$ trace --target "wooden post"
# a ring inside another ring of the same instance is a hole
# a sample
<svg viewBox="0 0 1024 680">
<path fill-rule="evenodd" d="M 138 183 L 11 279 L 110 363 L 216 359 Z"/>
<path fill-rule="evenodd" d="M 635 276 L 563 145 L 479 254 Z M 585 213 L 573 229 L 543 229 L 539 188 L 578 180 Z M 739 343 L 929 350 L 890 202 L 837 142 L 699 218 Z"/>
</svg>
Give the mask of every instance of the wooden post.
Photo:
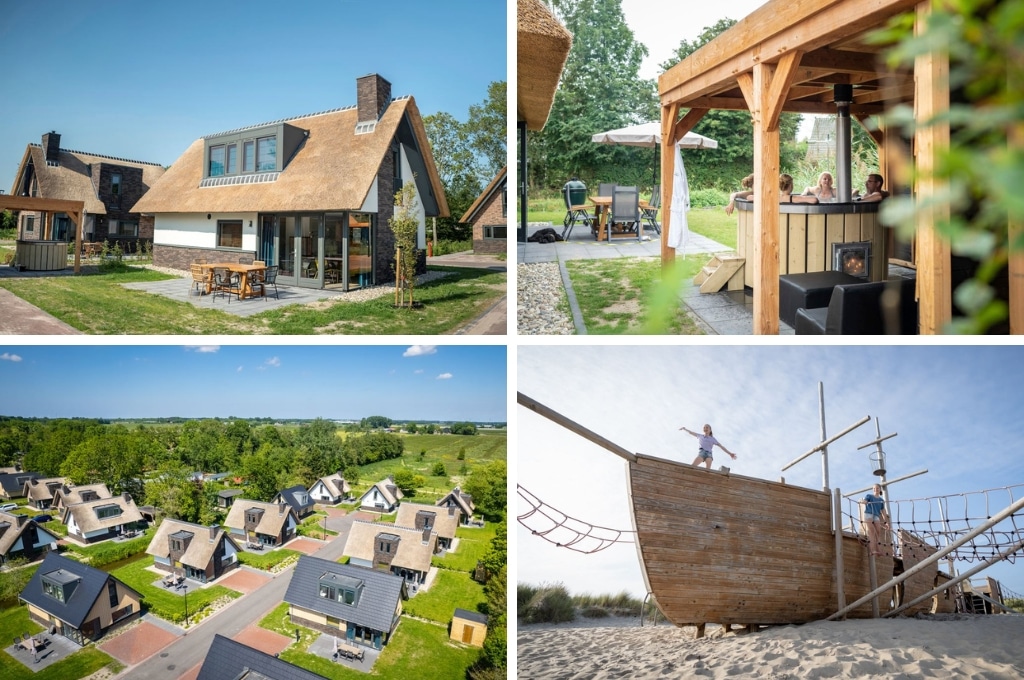
<svg viewBox="0 0 1024 680">
<path fill-rule="evenodd" d="M 661 107 L 661 127 L 662 133 L 661 152 L 662 204 L 663 208 L 661 242 L 661 257 L 663 270 L 669 270 L 674 263 L 675 251 L 668 246 L 668 237 L 671 226 L 671 207 L 673 196 L 673 183 L 675 160 L 673 149 L 672 135 L 679 109 L 678 102 Z"/>
<path fill-rule="evenodd" d="M 402 282 L 401 269 L 402 265 L 401 261 L 402 251 L 401 246 L 396 248 L 396 275 L 395 304 L 397 307 L 400 303 L 400 296 L 402 288 Z M 404 301 L 404 296 L 402 296 L 402 300 Z"/>
<path fill-rule="evenodd" d="M 840 489 L 836 488 L 833 493 L 833 529 L 835 537 L 836 575 L 837 607 L 837 611 L 844 609 L 846 605 L 844 582 L 844 576 L 845 570 L 842 544 L 843 540 L 842 531 L 842 508 L 841 503 L 842 499 Z"/>
<path fill-rule="evenodd" d="M 696 626 L 695 639 L 699 639 L 705 637 L 705 631 L 706 623 L 697 623 Z"/>
<path fill-rule="evenodd" d="M 778 185 L 780 136 L 778 128 L 770 129 L 767 125 L 768 97 L 773 68 L 766 64 L 756 64 L 753 70 L 753 87 L 755 106 L 751 111 L 753 123 L 754 169 L 754 251 L 753 272 L 754 283 L 753 334 L 778 335 L 779 217 Z"/>
<path fill-rule="evenodd" d="M 915 151 L 919 178 L 916 195 L 919 204 L 925 204 L 946 189 L 935 177 L 937 153 L 949 148 L 950 132 L 948 122 L 934 122 L 925 126 L 920 124 L 949 109 L 948 58 L 943 54 L 929 53 L 917 57 L 914 66 L 915 90 L 915 120 L 919 123 L 915 132 Z M 939 334 L 951 319 L 952 313 L 951 299 L 950 244 L 936 232 L 936 222 L 948 219 L 950 215 L 949 203 L 932 205 L 918 214 L 917 235 L 917 295 L 919 302 L 920 334 Z M 930 3 L 922 2 L 917 7 L 915 33 L 920 34 L 924 29 L 930 9 Z"/>
<path fill-rule="evenodd" d="M 1009 291 L 1009 321 L 1011 334 L 1024 334 L 1024 247 L 1014 247 L 1014 243 L 1020 243 L 1024 236 L 1024 223 L 1011 220 L 1008 226 L 1008 246 L 1009 250 L 1008 263 Z M 1008 135 L 1008 143 L 1011 149 L 1021 150 L 1024 146 L 1024 123 L 1019 120 L 1011 126 Z M 1023 84 L 1019 82 L 1010 82 L 1009 87 L 1010 91 L 1019 91 Z"/>
<path fill-rule="evenodd" d="M 871 591 L 875 591 L 878 587 L 877 583 L 876 560 L 872 550 L 869 549 L 869 574 Z M 878 595 L 876 595 L 871 599 L 872 609 L 872 618 L 879 618 L 879 612 Z"/>
</svg>

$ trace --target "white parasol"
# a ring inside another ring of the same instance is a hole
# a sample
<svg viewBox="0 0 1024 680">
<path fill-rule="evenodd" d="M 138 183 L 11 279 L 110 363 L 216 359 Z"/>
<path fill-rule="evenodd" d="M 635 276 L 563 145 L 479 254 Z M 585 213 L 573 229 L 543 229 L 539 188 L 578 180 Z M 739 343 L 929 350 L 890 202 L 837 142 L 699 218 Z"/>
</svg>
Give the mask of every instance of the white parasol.
<svg viewBox="0 0 1024 680">
<path fill-rule="evenodd" d="M 681 152 L 677 148 L 676 152 L 677 156 L 674 170 L 672 199 L 670 209 L 671 218 L 668 226 L 667 245 L 678 251 L 684 251 L 689 232 L 686 214 L 690 208 L 688 185 L 686 174 Z"/>
<path fill-rule="evenodd" d="M 592 136 L 592 142 L 638 146 L 652 148 L 659 146 L 661 142 L 661 122 L 649 122 L 641 124 L 599 133 Z M 717 141 L 697 133 L 689 132 L 676 145 L 681 148 L 717 148 Z"/>
</svg>

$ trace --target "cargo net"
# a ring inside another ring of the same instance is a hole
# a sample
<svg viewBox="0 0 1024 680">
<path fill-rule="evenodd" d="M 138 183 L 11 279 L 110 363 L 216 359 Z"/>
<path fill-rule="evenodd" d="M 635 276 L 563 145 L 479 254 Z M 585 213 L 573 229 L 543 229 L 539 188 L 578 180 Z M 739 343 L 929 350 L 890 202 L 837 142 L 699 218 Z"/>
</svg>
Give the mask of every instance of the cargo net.
<svg viewBox="0 0 1024 680">
<path fill-rule="evenodd" d="M 545 503 L 517 483 L 517 492 L 529 509 L 517 516 L 518 522 L 537 536 L 555 545 L 586 554 L 596 553 L 617 543 L 634 543 L 634 532 L 598 526 L 571 517 Z"/>
<path fill-rule="evenodd" d="M 1024 484 L 1003 488 L 918 499 L 888 501 L 887 506 L 890 516 L 890 545 L 883 545 L 884 554 L 892 554 L 891 539 L 899 529 L 909 532 L 936 548 L 943 548 L 966 536 L 985 524 L 993 517 L 1024 496 Z M 952 552 L 950 558 L 968 562 L 975 562 L 993 558 L 1024 541 L 1024 511 L 1020 511 L 982 531 Z M 861 506 L 856 498 L 849 498 L 844 520 L 853 520 L 855 526 L 860 523 L 860 533 L 864 535 L 866 530 L 860 520 Z M 1020 549 L 1003 557 L 1012 564 L 1021 553 Z"/>
</svg>

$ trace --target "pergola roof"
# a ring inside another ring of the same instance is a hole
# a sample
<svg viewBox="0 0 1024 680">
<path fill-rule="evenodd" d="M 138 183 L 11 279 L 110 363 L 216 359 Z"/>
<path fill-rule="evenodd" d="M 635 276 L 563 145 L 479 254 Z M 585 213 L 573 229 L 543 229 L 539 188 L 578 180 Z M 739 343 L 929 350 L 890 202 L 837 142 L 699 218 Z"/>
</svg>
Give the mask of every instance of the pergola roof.
<svg viewBox="0 0 1024 680">
<path fill-rule="evenodd" d="M 542 130 L 547 121 L 561 74 L 572 44 L 572 36 L 539 0 L 518 0 L 517 44 L 518 92 L 517 108 L 518 120 L 525 121 L 529 130 Z"/>
<path fill-rule="evenodd" d="M 672 103 L 694 108 L 748 110 L 740 75 L 751 73 L 755 64 L 777 62 L 785 54 L 800 52 L 800 59 L 782 103 L 782 111 L 815 114 L 834 114 L 833 84 L 853 85 L 854 99 L 850 109 L 853 114 L 869 115 L 881 112 L 884 107 L 913 101 L 913 75 L 911 71 L 895 72 L 888 69 L 878 59 L 883 46 L 868 44 L 866 34 L 883 26 L 889 18 L 914 8 L 918 3 L 913 0 L 820 0 L 816 2 L 796 3 L 786 0 L 771 0 L 659 77 L 659 91 L 662 107 Z"/>
</svg>

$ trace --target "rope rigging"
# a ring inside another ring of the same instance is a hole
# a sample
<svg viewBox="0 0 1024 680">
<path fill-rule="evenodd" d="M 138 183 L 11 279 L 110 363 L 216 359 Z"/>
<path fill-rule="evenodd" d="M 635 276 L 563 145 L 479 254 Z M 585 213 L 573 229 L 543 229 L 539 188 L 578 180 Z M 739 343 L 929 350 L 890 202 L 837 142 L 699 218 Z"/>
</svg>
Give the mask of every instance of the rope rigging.
<svg viewBox="0 0 1024 680">
<path fill-rule="evenodd" d="M 591 524 L 569 516 L 542 501 L 517 483 L 517 491 L 521 499 L 530 506 L 529 510 L 517 516 L 518 522 L 535 535 L 557 546 L 566 548 L 585 554 L 592 554 L 605 549 L 617 543 L 633 543 L 633 531 L 618 530 Z"/>
</svg>

